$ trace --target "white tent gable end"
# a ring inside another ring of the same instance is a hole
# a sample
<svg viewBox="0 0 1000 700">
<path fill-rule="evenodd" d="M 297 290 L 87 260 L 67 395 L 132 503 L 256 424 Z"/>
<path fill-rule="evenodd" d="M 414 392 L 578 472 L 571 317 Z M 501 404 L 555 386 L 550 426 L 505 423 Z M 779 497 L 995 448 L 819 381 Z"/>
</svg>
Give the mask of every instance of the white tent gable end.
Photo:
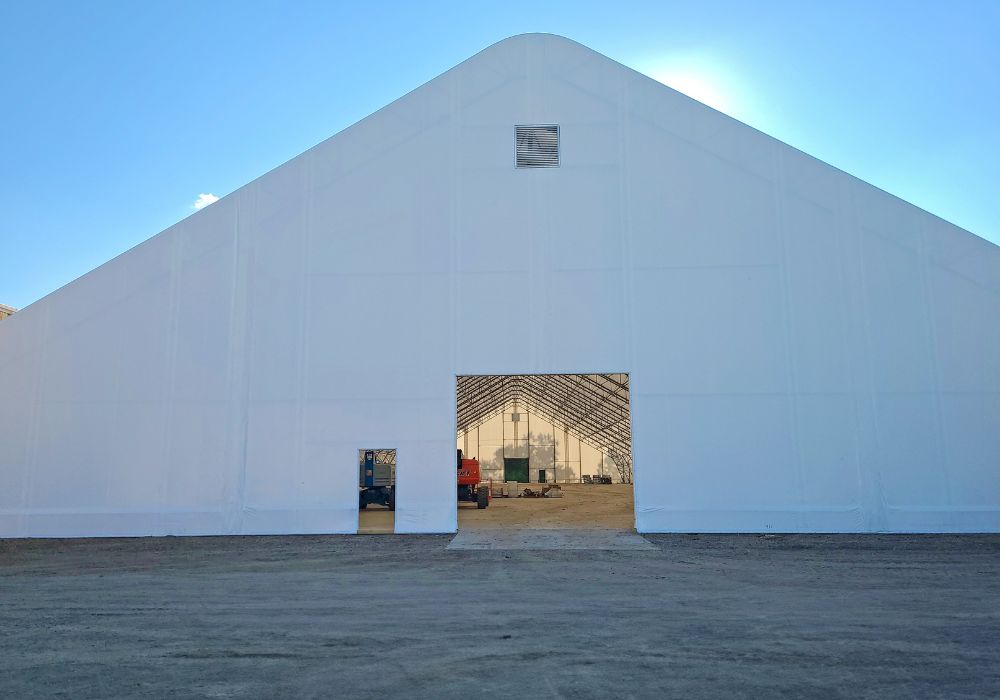
<svg viewBox="0 0 1000 700">
<path fill-rule="evenodd" d="M 374 446 L 398 449 L 397 532 L 446 532 L 455 530 L 456 377 L 464 375 L 628 372 L 630 381 L 637 528 L 641 531 L 997 531 L 1000 519 L 1000 249 L 568 40 L 548 35 L 523 35 L 497 44 L 314 148 L 0 323 L 0 537 L 253 533 L 348 533 L 357 530 L 357 449 Z M 517 125 L 558 125 L 558 167 L 515 168 L 514 130 Z M 509 313 L 514 298 L 528 298 L 525 314 Z"/>
</svg>

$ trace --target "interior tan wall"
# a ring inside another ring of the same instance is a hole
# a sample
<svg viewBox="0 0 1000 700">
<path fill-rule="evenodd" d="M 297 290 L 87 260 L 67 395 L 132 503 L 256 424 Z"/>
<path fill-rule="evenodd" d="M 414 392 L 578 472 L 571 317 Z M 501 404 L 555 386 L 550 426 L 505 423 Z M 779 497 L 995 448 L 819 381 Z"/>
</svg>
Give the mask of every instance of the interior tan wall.
<svg viewBox="0 0 1000 700">
<path fill-rule="evenodd" d="M 546 470 L 546 482 L 580 482 L 582 475 L 608 474 L 619 482 L 617 469 L 612 461 L 595 448 L 581 441 L 575 436 L 523 407 L 518 408 L 518 420 L 514 422 L 512 406 L 506 411 L 491 418 L 481 425 L 457 436 L 457 447 L 468 457 L 479 459 L 483 478 L 503 481 L 503 457 L 530 457 L 530 481 L 539 482 L 539 470 Z"/>
</svg>

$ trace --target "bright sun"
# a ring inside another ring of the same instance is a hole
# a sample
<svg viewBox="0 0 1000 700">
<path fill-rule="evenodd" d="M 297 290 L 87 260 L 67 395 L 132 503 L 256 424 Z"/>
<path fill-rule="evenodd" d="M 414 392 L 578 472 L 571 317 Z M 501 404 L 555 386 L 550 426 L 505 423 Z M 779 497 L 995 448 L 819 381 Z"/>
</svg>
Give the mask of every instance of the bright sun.
<svg viewBox="0 0 1000 700">
<path fill-rule="evenodd" d="M 722 112 L 728 112 L 732 107 L 731 102 L 720 87 L 707 76 L 693 71 L 675 70 L 663 70 L 650 74 L 654 79 L 680 92 Z"/>
<path fill-rule="evenodd" d="M 732 114 L 738 107 L 733 88 L 733 77 L 730 70 L 715 57 L 696 53 L 666 57 L 645 61 L 640 71 L 660 82 L 680 92 L 720 111 Z"/>
</svg>

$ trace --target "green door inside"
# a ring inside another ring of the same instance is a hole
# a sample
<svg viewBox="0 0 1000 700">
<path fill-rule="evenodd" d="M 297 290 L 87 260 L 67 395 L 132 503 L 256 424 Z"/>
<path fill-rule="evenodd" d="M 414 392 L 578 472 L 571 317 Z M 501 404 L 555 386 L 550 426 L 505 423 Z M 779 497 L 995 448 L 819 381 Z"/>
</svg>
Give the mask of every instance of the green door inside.
<svg viewBox="0 0 1000 700">
<path fill-rule="evenodd" d="M 529 481 L 529 458 L 504 458 L 504 481 L 516 481 L 526 483 Z"/>
</svg>

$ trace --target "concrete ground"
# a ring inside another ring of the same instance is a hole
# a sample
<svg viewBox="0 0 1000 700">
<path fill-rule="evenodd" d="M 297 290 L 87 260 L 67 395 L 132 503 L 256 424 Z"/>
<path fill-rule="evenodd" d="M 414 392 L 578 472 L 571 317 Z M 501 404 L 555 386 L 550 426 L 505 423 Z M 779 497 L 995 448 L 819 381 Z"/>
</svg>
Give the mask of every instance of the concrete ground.
<svg viewBox="0 0 1000 700">
<path fill-rule="evenodd" d="M 448 551 L 449 536 L 352 536 L 0 541 L 0 698 L 389 698 L 793 698 L 995 698 L 1000 696 L 1000 536 L 648 536 L 654 551 Z"/>
<path fill-rule="evenodd" d="M 563 552 L 570 550 L 603 550 L 614 551 L 633 550 L 656 551 L 658 547 L 632 530 L 592 529 L 505 528 L 501 529 L 460 529 L 448 545 L 448 550 L 553 550 Z"/>
</svg>

